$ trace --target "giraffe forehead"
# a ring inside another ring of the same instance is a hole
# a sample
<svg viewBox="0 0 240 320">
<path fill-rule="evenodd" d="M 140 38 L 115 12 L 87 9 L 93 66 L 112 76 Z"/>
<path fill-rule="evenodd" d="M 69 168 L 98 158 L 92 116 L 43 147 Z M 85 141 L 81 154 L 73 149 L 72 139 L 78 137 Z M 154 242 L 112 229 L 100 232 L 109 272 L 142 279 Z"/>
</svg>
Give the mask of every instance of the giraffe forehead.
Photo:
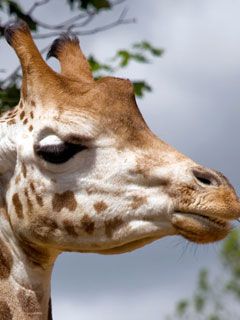
<svg viewBox="0 0 240 320">
<path fill-rule="evenodd" d="M 72 95 L 68 93 L 58 94 L 53 95 L 51 99 L 47 101 L 40 101 L 37 106 L 40 110 L 44 110 L 39 116 L 45 119 L 48 118 L 57 122 L 67 126 L 69 123 L 74 126 L 84 126 L 84 130 L 94 131 L 98 130 L 108 132 L 114 132 L 119 138 L 123 139 L 132 135 L 132 141 L 137 140 L 139 131 L 149 132 L 148 130 L 135 101 L 134 95 L 131 89 L 129 91 L 129 82 L 126 86 L 125 80 L 119 79 L 109 79 L 102 82 L 84 95 L 74 93 Z"/>
</svg>

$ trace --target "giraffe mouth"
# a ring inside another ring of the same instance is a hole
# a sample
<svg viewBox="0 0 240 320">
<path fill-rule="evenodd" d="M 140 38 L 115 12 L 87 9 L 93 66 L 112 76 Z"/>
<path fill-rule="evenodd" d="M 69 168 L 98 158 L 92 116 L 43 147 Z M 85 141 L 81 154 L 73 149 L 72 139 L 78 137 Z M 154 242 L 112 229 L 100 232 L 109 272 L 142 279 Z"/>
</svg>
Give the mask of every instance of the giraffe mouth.
<svg viewBox="0 0 240 320">
<path fill-rule="evenodd" d="M 172 224 L 176 230 L 177 234 L 181 235 L 187 239 L 194 242 L 201 243 L 207 243 L 220 240 L 224 238 L 228 233 L 230 229 L 230 224 L 229 222 L 219 218 L 197 213 L 187 212 L 174 212 L 172 219 Z"/>
<path fill-rule="evenodd" d="M 180 212 L 175 212 L 174 215 L 181 215 L 182 217 L 196 219 L 205 223 L 207 222 L 208 223 L 216 227 L 223 228 L 225 228 L 228 224 L 228 222 L 224 220 L 217 217 L 214 217 L 198 213 L 186 212 L 182 212 L 178 211 Z"/>
</svg>

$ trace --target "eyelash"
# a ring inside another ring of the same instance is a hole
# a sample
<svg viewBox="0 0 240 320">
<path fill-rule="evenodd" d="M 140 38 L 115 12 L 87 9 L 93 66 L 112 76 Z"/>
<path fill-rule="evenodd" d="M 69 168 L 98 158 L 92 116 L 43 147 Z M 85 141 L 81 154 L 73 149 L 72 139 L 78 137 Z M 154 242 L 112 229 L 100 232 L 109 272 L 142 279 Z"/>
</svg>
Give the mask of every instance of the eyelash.
<svg viewBox="0 0 240 320">
<path fill-rule="evenodd" d="M 76 144 L 65 142 L 64 143 L 55 145 L 39 146 L 35 146 L 34 149 L 36 154 L 47 162 L 55 164 L 61 164 L 66 162 L 76 154 L 82 151 L 87 149 L 87 147 L 83 145 L 79 144 Z"/>
</svg>

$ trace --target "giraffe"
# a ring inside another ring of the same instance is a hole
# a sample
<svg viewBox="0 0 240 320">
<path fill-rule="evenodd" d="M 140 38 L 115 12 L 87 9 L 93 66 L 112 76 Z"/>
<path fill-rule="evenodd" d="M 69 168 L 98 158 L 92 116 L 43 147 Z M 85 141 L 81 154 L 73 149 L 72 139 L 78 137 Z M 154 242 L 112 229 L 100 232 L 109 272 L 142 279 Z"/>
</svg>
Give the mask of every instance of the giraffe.
<svg viewBox="0 0 240 320">
<path fill-rule="evenodd" d="M 21 21 L 7 26 L 5 32 L 6 39 L 16 52 L 21 64 L 23 76 L 20 101 L 15 108 L 2 114 L 0 118 L 0 301 L 0 320 L 51 319 L 51 274 L 54 263 L 59 254 L 65 251 L 106 254 L 118 254 L 134 250 L 165 236 L 178 235 L 196 243 L 207 243 L 223 239 L 231 229 L 231 221 L 240 217 L 240 205 L 233 187 L 221 173 L 201 166 L 155 136 L 147 126 L 136 104 L 132 85 L 129 80 L 110 77 L 94 80 L 76 37 L 64 34 L 54 41 L 47 56 L 58 58 L 62 70 L 58 74 L 48 66 L 37 49 L 27 25 Z"/>
</svg>

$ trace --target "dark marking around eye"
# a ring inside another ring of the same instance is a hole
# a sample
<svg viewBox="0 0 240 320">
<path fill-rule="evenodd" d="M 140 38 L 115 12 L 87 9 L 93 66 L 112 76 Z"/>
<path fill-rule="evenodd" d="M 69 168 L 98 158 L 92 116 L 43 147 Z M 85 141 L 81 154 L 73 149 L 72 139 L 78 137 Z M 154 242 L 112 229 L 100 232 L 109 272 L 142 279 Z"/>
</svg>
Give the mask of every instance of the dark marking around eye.
<svg viewBox="0 0 240 320">
<path fill-rule="evenodd" d="M 54 145 L 50 145 L 42 146 L 36 145 L 34 148 L 36 154 L 47 162 L 55 164 L 59 164 L 63 163 L 67 161 L 79 152 L 84 150 L 88 148 L 87 147 L 83 145 L 79 144 L 74 144 L 65 142 L 60 144 Z"/>
</svg>

